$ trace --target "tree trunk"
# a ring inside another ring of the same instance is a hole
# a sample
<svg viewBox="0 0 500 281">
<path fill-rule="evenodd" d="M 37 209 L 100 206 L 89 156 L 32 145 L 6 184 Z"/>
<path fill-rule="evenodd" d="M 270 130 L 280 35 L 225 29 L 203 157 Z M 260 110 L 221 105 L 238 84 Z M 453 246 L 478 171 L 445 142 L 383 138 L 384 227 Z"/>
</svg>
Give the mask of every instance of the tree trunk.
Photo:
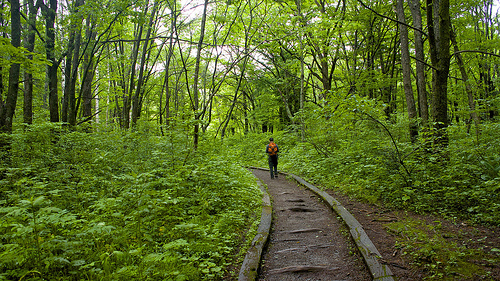
<svg viewBox="0 0 500 281">
<path fill-rule="evenodd" d="M 62 108 L 61 113 L 61 118 L 63 122 L 68 122 L 72 126 L 76 126 L 76 117 L 77 113 L 76 106 L 76 85 L 78 73 L 78 69 L 80 64 L 81 32 L 81 23 L 84 18 L 78 17 L 73 17 L 70 27 L 70 37 L 68 43 L 65 70 L 65 83 Z M 74 9 L 71 13 L 76 15 L 80 6 L 84 4 L 84 0 L 76 0 Z"/>
<path fill-rule="evenodd" d="M 419 30 L 422 30 L 422 18 L 420 10 L 420 0 L 408 0 L 410 9 L 413 19 L 413 25 L 417 30 L 414 30 L 415 49 L 416 67 L 416 81 L 418 97 L 418 108 L 420 117 L 425 125 L 429 121 L 429 117 L 427 95 L 426 87 L 425 72 L 425 66 L 424 59 L 425 61 L 424 49 L 423 34 Z"/>
<path fill-rule="evenodd" d="M 459 52 L 458 44 L 457 44 L 454 31 L 452 31 L 451 41 L 454 47 L 455 54 L 458 65 L 461 73 L 462 79 L 464 82 L 466 91 L 468 98 L 468 102 L 470 113 L 471 118 L 474 122 L 476 130 L 476 135 L 479 136 L 480 132 L 480 120 L 478 115 L 476 111 L 475 105 L 474 94 L 471 85 L 470 86 L 468 75 L 465 68 L 461 54 Z"/>
<path fill-rule="evenodd" d="M 433 75 L 432 115 L 435 123 L 436 133 L 436 143 L 443 145 L 448 145 L 448 137 L 446 133 L 446 129 L 449 124 L 447 102 L 447 82 L 449 73 L 450 61 L 450 32 L 451 23 L 449 11 L 449 0 L 427 0 L 427 19 L 429 34 L 429 40 L 431 59 L 433 70 Z"/>
<path fill-rule="evenodd" d="M 232 113 L 236 104 L 239 91 L 243 82 L 244 76 L 245 76 L 246 66 L 248 62 L 248 58 L 247 54 L 248 48 L 247 42 L 248 44 L 248 40 L 246 40 L 246 44 L 245 57 L 240 75 L 238 82 L 237 88 L 236 88 L 232 103 L 229 110 L 228 115 L 226 118 L 226 121 L 221 132 L 221 139 L 224 139 L 226 130 L 229 123 L 231 119 Z"/>
<path fill-rule="evenodd" d="M 418 128 L 416 120 L 417 115 L 413 93 L 411 77 L 411 72 L 410 59 L 408 37 L 408 31 L 407 26 L 403 24 L 399 24 L 400 31 L 401 53 L 401 60 L 403 80 L 404 91 L 406 99 L 407 110 L 409 119 L 409 128 L 410 138 L 413 143 L 415 142 L 418 136 Z M 403 0 L 397 0 L 396 9 L 398 20 L 399 22 L 404 23 L 406 22 L 403 4 Z"/>
<path fill-rule="evenodd" d="M 92 84 L 94 76 L 94 65 L 92 57 L 91 59 L 92 54 L 85 54 L 84 59 L 83 69 L 84 73 L 84 78 L 82 84 L 81 92 L 82 106 L 82 116 L 84 119 L 92 116 L 92 102 L 93 98 L 92 91 Z"/>
<path fill-rule="evenodd" d="M 171 13 L 171 17 L 170 36 L 167 56 L 165 64 L 165 74 L 163 88 L 160 97 L 160 125 L 163 125 L 163 112 L 165 115 L 165 125 L 168 127 L 170 124 L 170 99 L 171 95 L 170 88 L 170 66 L 173 55 L 174 47 L 174 36 L 176 27 L 177 19 L 177 11 L 175 5 L 169 6 Z M 165 91 L 165 106 L 162 106 L 163 96 L 163 91 Z M 163 136 L 164 131 L 162 126 L 161 131 Z"/>
<path fill-rule="evenodd" d="M 276 88 L 280 94 L 281 97 L 286 111 L 287 117 L 291 120 L 293 120 L 293 115 L 291 110 L 287 99 L 284 93 L 281 91 L 279 87 Z"/>
<path fill-rule="evenodd" d="M 395 81 L 394 77 L 395 77 L 395 67 L 397 60 L 396 56 L 397 54 L 396 48 L 397 49 L 400 42 L 396 35 L 393 39 L 392 50 L 394 51 L 388 51 L 389 54 L 393 54 L 387 58 L 387 63 L 384 63 L 383 54 L 382 52 L 379 52 L 381 70 L 383 74 L 390 77 L 390 81 L 387 85 L 382 88 L 382 99 L 386 106 L 384 109 L 385 114 L 387 119 L 390 119 L 391 116 L 396 110 L 395 98 L 393 98 L 393 92 L 396 87 L 396 83 L 391 81 Z"/>
<path fill-rule="evenodd" d="M 128 87 L 133 85 L 133 81 L 129 81 L 133 76 L 128 71 L 132 72 L 135 68 L 135 61 L 130 64 L 130 70 L 127 70 L 125 63 L 121 61 L 117 64 L 117 68 L 116 72 L 119 74 L 116 76 L 121 78 L 116 82 L 121 87 L 122 96 L 116 95 L 115 100 L 117 111 L 116 113 L 119 119 L 120 126 L 123 130 L 129 128 L 129 120 L 130 106 L 129 95 L 130 91 Z M 121 56 L 126 56 L 125 52 L 123 42 L 115 44 L 115 52 Z M 137 56 L 137 43 L 139 42 L 134 42 L 133 48 L 132 59 L 136 60 Z M 120 109 L 120 99 L 122 102 L 122 106 Z"/>
<path fill-rule="evenodd" d="M 87 48 L 84 55 L 84 59 L 82 67 L 83 75 L 81 89 L 82 113 L 83 120 L 92 116 L 92 102 L 93 98 L 92 91 L 92 84 L 94 76 L 94 54 L 92 48 Z M 87 20 L 86 35 L 87 45 L 93 45 L 93 42 L 95 42 L 97 34 L 94 30 L 94 25 L 95 19 L 90 17 Z"/>
<path fill-rule="evenodd" d="M 207 14 L 208 0 L 205 0 L 204 2 L 202 18 L 200 30 L 200 36 L 197 47 L 196 59 L 194 72 L 193 87 L 193 98 L 192 105 L 194 113 L 194 130 L 193 143 L 194 149 L 198 149 L 199 135 L 199 121 L 201 115 L 199 111 L 199 100 L 198 85 L 200 66 L 201 54 L 204 37 L 205 33 L 205 29 Z"/>
<path fill-rule="evenodd" d="M 24 124 L 32 124 L 33 120 L 33 76 L 31 72 L 25 71 L 24 76 L 24 96 L 23 119 Z M 35 35 L 36 15 L 38 11 L 38 7 L 36 7 L 33 0 L 27 0 L 24 4 L 27 8 L 28 19 L 27 22 L 27 33 L 25 41 L 25 47 L 28 52 L 33 52 L 35 45 Z M 29 54 L 27 59 L 32 60 L 33 56 Z"/>
<path fill-rule="evenodd" d="M 74 49 L 75 37 L 75 31 L 70 29 L 70 33 L 68 41 L 67 51 L 66 58 L 66 62 L 64 68 L 64 85 L 62 102 L 61 107 L 61 121 L 65 123 L 68 122 L 69 102 L 69 98 L 71 85 L 72 69 L 72 58 Z"/>
<path fill-rule="evenodd" d="M 142 103 L 142 98 L 144 79 L 144 70 L 146 63 L 146 55 L 148 54 L 148 50 L 152 29 L 155 24 L 155 19 L 158 3 L 159 2 L 155 1 L 150 17 L 147 31 L 143 47 L 139 69 L 139 75 L 137 83 L 137 87 L 134 95 L 132 99 L 132 117 L 131 115 L 132 122 L 132 126 L 135 126 L 140 116 L 141 107 Z"/>
<path fill-rule="evenodd" d="M 74 51 L 73 49 L 70 71 L 69 87 L 67 96 L 68 100 L 68 123 L 72 126 L 76 126 L 77 112 L 76 87 L 79 66 L 80 64 L 80 57 L 81 39 L 82 37 L 80 27 L 78 27 L 76 31 L 76 36 L 74 46 Z"/>
<path fill-rule="evenodd" d="M 482 35 L 478 37 L 481 51 L 490 52 L 493 46 L 490 47 L 486 42 L 495 41 L 494 34 L 496 30 L 493 18 L 493 1 L 485 1 L 478 9 L 476 16 L 480 17 L 481 21 L 476 22 L 475 25 L 476 30 Z M 495 79 L 494 75 L 495 69 L 492 67 L 499 68 L 488 60 L 488 56 L 483 54 L 478 57 L 479 61 L 479 78 L 481 91 L 482 95 L 480 99 L 487 100 L 495 99 L 497 92 L 494 81 Z M 498 115 L 498 110 L 494 107 L 487 106 L 489 114 L 484 116 L 491 120 Z"/>
<path fill-rule="evenodd" d="M 169 81 L 170 83 L 170 63 L 173 56 L 174 47 L 173 36 L 174 34 L 172 30 L 171 35 L 171 37 L 169 45 L 169 49 L 167 57 L 167 59 L 165 67 L 165 78 L 164 82 L 165 96 L 165 104 L 164 108 L 165 118 L 165 123 L 168 127 L 170 124 L 170 99 L 171 95 Z M 171 29 L 175 28 L 174 23 L 173 23 Z M 160 114 L 160 119 L 162 116 L 162 114 Z M 160 120 L 160 124 L 162 124 L 161 119 Z M 160 102 L 162 101 L 160 98 Z"/>
<path fill-rule="evenodd" d="M 249 132 L 249 127 L 248 110 L 248 106 L 247 95 L 244 91 L 243 94 L 244 94 L 243 99 L 243 104 L 244 122 L 244 135 L 247 135 Z"/>
<path fill-rule="evenodd" d="M 3 99 L 4 93 L 4 82 L 3 84 L 4 78 L 3 72 L 3 68 L 0 64 L 0 129 L 3 125 L 3 122 L 4 106 L 5 103 Z M 4 18 L 4 14 L 0 12 L 0 26 L 5 26 Z M 7 38 L 6 29 L 2 29 L 1 34 L 2 38 Z M 2 1 L 1 3 L 0 1 L 0 9 L 3 11 L 5 9 L 4 4 L 6 4 Z"/>
<path fill-rule="evenodd" d="M 49 0 L 49 6 L 42 4 L 42 11 L 44 15 L 46 23 L 46 34 L 45 43 L 46 53 L 46 57 L 50 64 L 48 67 L 47 74 L 49 93 L 49 102 L 50 122 L 59 122 L 58 90 L 58 68 L 59 64 L 55 56 L 55 23 L 58 0 Z"/>
<path fill-rule="evenodd" d="M 124 100 L 123 115 L 122 113 L 125 128 L 129 128 L 131 124 L 131 118 L 130 113 L 131 107 L 133 103 L 134 92 L 136 87 L 135 82 L 136 70 L 136 66 L 138 57 L 139 49 L 141 42 L 143 29 L 143 25 L 138 24 L 136 32 L 135 40 L 132 52 L 132 57 L 130 67 L 131 67 L 130 71 L 129 82 L 130 83 L 128 91 L 128 95 L 124 95 Z M 146 14 L 148 10 L 148 6 L 147 4 L 144 13 Z"/>
<path fill-rule="evenodd" d="M 19 87 L 20 65 L 19 63 L 14 63 L 10 66 L 9 75 L 9 85 L 6 100 L 1 111 L 0 122 L 0 132 L 12 132 L 12 128 L 13 118 L 15 112 Z M 11 0 L 11 43 L 13 47 L 19 48 L 21 44 L 21 31 L 20 8 L 20 4 L 19 0 Z"/>
<path fill-rule="evenodd" d="M 303 48 L 304 50 L 303 41 L 303 35 L 301 31 L 298 35 L 299 36 L 300 58 L 300 78 L 299 109 L 301 112 L 304 108 L 304 102 L 305 98 L 304 87 L 304 55 Z M 305 126 L 303 118 L 301 113 L 300 118 L 300 133 L 301 141 L 304 142 L 305 140 Z M 300 22 L 300 29 L 306 24 L 302 24 L 303 14 L 302 16 L 301 7 L 302 5 L 301 0 L 296 1 L 296 5 L 298 9 L 298 14 L 300 17 L 299 24 Z M 326 60 L 326 55 L 320 57 L 321 62 L 323 71 L 328 73 L 327 61 Z M 328 79 L 323 79 L 326 84 L 325 86 L 329 87 L 328 92 L 331 88 L 331 80 L 327 73 Z M 326 75 L 323 73 L 323 77 Z"/>
</svg>

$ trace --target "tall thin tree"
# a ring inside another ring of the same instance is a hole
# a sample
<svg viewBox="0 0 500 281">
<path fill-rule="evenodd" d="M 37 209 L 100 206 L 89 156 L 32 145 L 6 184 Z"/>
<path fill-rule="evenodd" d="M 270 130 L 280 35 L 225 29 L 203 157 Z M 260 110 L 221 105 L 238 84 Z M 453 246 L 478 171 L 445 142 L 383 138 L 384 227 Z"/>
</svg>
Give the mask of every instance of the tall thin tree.
<svg viewBox="0 0 500 281">
<path fill-rule="evenodd" d="M 59 122 L 58 87 L 58 71 L 59 63 L 56 59 L 55 52 L 55 25 L 58 2 L 57 0 L 47 0 L 50 1 L 46 4 L 41 0 L 40 6 L 43 14 L 45 18 L 45 29 L 46 33 L 45 37 L 45 45 L 46 57 L 50 64 L 47 70 L 47 74 L 49 93 L 49 102 L 50 122 Z"/>
<path fill-rule="evenodd" d="M 20 63 L 16 62 L 16 58 L 14 58 L 9 70 L 9 83 L 6 101 L 0 109 L 0 131 L 7 132 L 11 132 L 12 130 L 13 119 L 15 111 L 19 87 Z M 21 44 L 21 31 L 20 8 L 20 4 L 19 0 L 10 0 L 11 8 L 11 43 L 13 47 L 19 48 Z M 20 56 L 20 50 L 18 50 L 14 56 Z"/>
<path fill-rule="evenodd" d="M 418 108 L 420 116 L 424 124 L 428 121 L 429 117 L 427 96 L 425 74 L 425 64 L 424 45 L 422 27 L 422 17 L 421 13 L 420 0 L 408 0 L 409 7 L 412 15 L 413 20 L 414 32 L 416 67 L 416 82 L 418 97 Z"/>
<path fill-rule="evenodd" d="M 200 124 L 199 123 L 201 115 L 199 111 L 199 95 L 198 91 L 199 91 L 198 87 L 200 67 L 202 47 L 203 47 L 203 43 L 205 32 L 205 28 L 207 15 L 207 11 L 209 0 L 204 0 L 203 11 L 201 22 L 200 33 L 200 37 L 198 41 L 196 52 L 196 57 L 194 73 L 193 84 L 193 91 L 192 106 L 194 114 L 194 128 L 193 145 L 196 150 L 198 148 Z"/>
<path fill-rule="evenodd" d="M 416 120 L 417 116 L 411 78 L 411 71 L 410 58 L 409 47 L 408 30 L 405 24 L 406 20 L 404 11 L 403 0 L 397 0 L 396 7 L 396 11 L 399 23 L 401 48 L 401 62 L 403 79 L 403 83 L 404 91 L 406 99 L 407 110 L 409 121 L 409 126 L 410 138 L 412 142 L 415 142 L 418 135 L 418 128 Z"/>
<path fill-rule="evenodd" d="M 34 59 L 32 53 L 35 47 L 35 34 L 36 16 L 39 8 L 35 5 L 34 0 L 25 0 L 24 5 L 26 7 L 28 16 L 27 23 L 26 33 L 24 46 L 28 52 L 28 59 L 30 60 Z M 27 124 L 32 124 L 33 120 L 33 76 L 31 71 L 25 71 L 24 76 L 24 94 L 23 117 L 23 122 Z"/>
</svg>

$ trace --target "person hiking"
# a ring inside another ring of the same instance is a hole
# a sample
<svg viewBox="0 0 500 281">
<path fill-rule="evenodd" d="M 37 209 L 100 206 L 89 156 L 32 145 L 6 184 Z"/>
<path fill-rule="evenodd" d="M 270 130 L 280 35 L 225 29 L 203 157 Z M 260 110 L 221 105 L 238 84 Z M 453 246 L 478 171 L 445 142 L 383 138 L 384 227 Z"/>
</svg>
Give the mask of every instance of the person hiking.
<svg viewBox="0 0 500 281">
<path fill-rule="evenodd" d="M 269 139 L 269 143 L 266 147 L 266 152 L 268 155 L 268 160 L 271 178 L 271 179 L 276 178 L 278 178 L 278 173 L 277 169 L 278 161 L 278 155 L 279 149 L 273 138 L 272 137 Z"/>
</svg>

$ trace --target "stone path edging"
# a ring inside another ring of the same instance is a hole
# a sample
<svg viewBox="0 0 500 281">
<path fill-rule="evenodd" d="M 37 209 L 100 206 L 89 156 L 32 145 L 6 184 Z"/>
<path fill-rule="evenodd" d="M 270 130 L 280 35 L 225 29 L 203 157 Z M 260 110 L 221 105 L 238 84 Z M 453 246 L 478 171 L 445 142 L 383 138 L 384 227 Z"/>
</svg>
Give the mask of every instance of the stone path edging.
<svg viewBox="0 0 500 281">
<path fill-rule="evenodd" d="M 356 244 L 365 262 L 369 269 L 374 281 L 394 281 L 395 279 L 389 267 L 379 262 L 381 255 L 364 230 L 359 222 L 334 198 L 324 191 L 307 182 L 303 179 L 291 173 L 285 173 L 280 171 L 280 173 L 290 176 L 295 180 L 315 193 L 331 206 L 334 211 L 339 215 L 349 228 L 351 236 Z M 240 281 L 255 280 L 257 276 L 257 271 L 260 261 L 262 252 L 268 237 L 271 225 L 272 217 L 272 208 L 270 204 L 269 195 L 259 180 L 258 183 L 264 193 L 263 198 L 263 205 L 261 218 L 261 222 L 258 229 L 258 233 L 254 239 L 241 268 L 238 280 Z M 251 169 L 267 170 L 269 169 L 254 167 L 248 167 Z M 269 201 L 265 201 L 266 196 Z"/>
<path fill-rule="evenodd" d="M 260 223 L 256 234 L 241 266 L 239 274 L 238 281 L 252 281 L 256 279 L 258 274 L 257 270 L 258 270 L 261 258 L 262 252 L 267 242 L 269 236 L 272 220 L 272 207 L 269 194 L 266 189 L 257 178 L 257 182 L 261 189 L 263 193 L 263 201 L 261 217 Z"/>
</svg>

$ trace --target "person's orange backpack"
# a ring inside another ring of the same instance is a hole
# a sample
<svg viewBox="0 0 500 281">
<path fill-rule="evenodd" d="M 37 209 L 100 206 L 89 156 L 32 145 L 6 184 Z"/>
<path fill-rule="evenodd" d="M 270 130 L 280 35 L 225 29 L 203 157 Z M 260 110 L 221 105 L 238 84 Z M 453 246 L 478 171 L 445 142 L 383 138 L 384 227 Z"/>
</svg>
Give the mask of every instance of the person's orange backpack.
<svg viewBox="0 0 500 281">
<path fill-rule="evenodd" d="M 277 155 L 277 149 L 278 151 L 277 145 L 273 142 L 271 142 L 268 147 L 268 154 L 271 156 L 273 156 Z"/>
</svg>

